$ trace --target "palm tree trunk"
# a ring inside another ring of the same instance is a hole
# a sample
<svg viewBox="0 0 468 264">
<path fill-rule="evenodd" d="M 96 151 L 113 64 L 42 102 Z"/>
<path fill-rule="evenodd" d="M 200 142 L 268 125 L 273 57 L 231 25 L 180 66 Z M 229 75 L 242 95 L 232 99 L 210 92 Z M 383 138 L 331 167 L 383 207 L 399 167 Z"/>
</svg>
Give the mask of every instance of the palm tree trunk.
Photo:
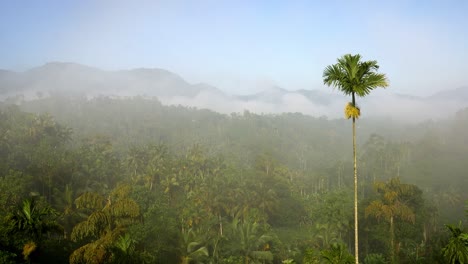
<svg viewBox="0 0 468 264">
<path fill-rule="evenodd" d="M 394 220 L 392 215 L 390 218 L 390 238 L 391 262 L 392 264 L 395 263 L 395 255 L 394 238 Z"/>
<path fill-rule="evenodd" d="M 358 194 L 357 196 L 358 191 L 357 170 L 357 164 L 356 143 L 356 132 L 355 117 L 353 117 L 352 131 L 353 133 L 353 147 L 354 169 L 354 217 L 355 227 L 354 225 L 355 231 L 355 264 L 359 264 L 358 249 Z M 355 95 L 356 94 L 352 93 L 352 103 L 354 107 L 356 107 L 355 100 Z"/>
<path fill-rule="evenodd" d="M 222 238 L 223 234 L 223 228 L 221 216 L 219 213 L 218 217 L 219 223 L 220 235 Z"/>
</svg>

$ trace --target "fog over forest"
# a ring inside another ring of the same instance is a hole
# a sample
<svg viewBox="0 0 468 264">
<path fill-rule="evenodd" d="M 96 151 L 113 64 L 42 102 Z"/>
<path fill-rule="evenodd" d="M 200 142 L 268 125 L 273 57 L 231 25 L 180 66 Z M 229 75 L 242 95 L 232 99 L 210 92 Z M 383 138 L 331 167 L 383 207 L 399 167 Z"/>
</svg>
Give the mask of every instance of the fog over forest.
<svg viewBox="0 0 468 264">
<path fill-rule="evenodd" d="M 105 71 L 77 64 L 54 62 L 23 72 L 3 71 L 0 80 L 3 99 L 0 104 L 1 190 L 2 224 L 0 230 L 1 256 L 5 263 L 50 263 L 51 259 L 66 263 L 353 263 L 352 168 L 351 122 L 343 118 L 344 96 L 320 90 L 304 90 L 290 91 L 277 87 L 251 95 L 229 95 L 208 84 L 190 84 L 176 74 L 160 69 Z M 456 223 L 466 223 L 465 211 L 468 183 L 465 167 L 468 159 L 468 107 L 463 107 L 466 89 L 460 88 L 425 97 L 384 94 L 361 99 L 362 114 L 357 123 L 359 190 L 361 254 L 364 263 L 446 263 L 451 240 L 446 223 L 456 232 L 464 232 Z M 388 207 L 395 218 L 389 233 L 386 209 L 372 209 L 380 203 Z M 411 103 L 413 111 L 404 110 Z"/>
<path fill-rule="evenodd" d="M 468 51 L 468 2 L 464 1 L 349 1 L 150 1 L 0 1 L 0 264 L 154 264 L 371 264 L 468 263 Z"/>
<path fill-rule="evenodd" d="M 3 70 L 0 76 L 1 98 L 5 99 L 9 97 L 22 96 L 23 101 L 53 94 L 68 95 L 78 95 L 90 98 L 98 96 L 109 96 L 115 98 L 126 98 L 136 96 L 143 96 L 147 98 L 156 98 L 165 105 L 179 105 L 211 110 L 225 114 L 240 113 L 246 110 L 260 114 L 301 113 L 317 117 L 324 116 L 331 118 L 342 118 L 342 109 L 347 99 L 331 89 L 311 90 L 292 90 L 272 85 L 257 93 L 247 95 L 229 94 L 222 89 L 206 83 L 191 84 L 175 73 L 162 69 L 157 68 L 149 69 L 143 68 L 115 71 L 107 71 L 74 63 L 65 63 L 53 62 L 21 72 L 14 72 Z M 377 91 L 358 104 L 363 107 L 363 117 L 380 118 L 389 118 L 396 121 L 413 122 L 428 120 L 437 120 L 450 117 L 465 106 L 468 99 L 468 86 L 466 87 L 453 87 L 430 95 L 420 96 L 397 94 L 391 91 Z"/>
</svg>

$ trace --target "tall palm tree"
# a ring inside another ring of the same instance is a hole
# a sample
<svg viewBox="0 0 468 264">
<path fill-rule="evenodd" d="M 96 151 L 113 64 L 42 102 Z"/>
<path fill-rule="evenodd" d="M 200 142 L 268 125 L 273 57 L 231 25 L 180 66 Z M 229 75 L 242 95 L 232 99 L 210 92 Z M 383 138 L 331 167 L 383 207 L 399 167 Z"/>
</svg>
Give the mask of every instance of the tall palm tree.
<svg viewBox="0 0 468 264">
<path fill-rule="evenodd" d="M 358 252 L 358 227 L 357 182 L 357 169 L 356 146 L 356 138 L 355 123 L 356 119 L 360 117 L 360 109 L 356 104 L 356 95 L 362 97 L 366 96 L 373 90 L 380 87 L 384 88 L 389 85 L 385 74 L 376 73 L 379 67 L 376 61 L 361 61 L 361 55 L 357 54 L 356 55 L 346 54 L 337 60 L 337 63 L 326 67 L 323 73 L 324 84 L 338 89 L 346 95 L 351 95 L 352 101 L 345 106 L 345 117 L 353 120 L 352 128 L 353 134 L 354 177 L 354 207 L 355 229 L 355 259 L 356 263 L 359 263 Z"/>
</svg>

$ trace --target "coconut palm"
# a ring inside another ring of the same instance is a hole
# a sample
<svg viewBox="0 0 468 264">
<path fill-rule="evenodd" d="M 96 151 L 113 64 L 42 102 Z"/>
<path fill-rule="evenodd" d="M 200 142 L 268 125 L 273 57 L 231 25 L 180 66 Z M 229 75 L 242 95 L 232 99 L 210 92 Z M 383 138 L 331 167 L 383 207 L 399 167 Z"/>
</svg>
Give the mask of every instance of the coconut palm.
<svg viewBox="0 0 468 264">
<path fill-rule="evenodd" d="M 373 90 L 379 87 L 384 88 L 388 86 L 388 81 L 385 74 L 376 73 L 379 67 L 376 61 L 361 61 L 361 55 L 357 54 L 356 55 L 346 54 L 337 60 L 337 63 L 326 67 L 323 73 L 324 83 L 325 85 L 334 87 L 340 90 L 346 95 L 351 95 L 352 101 L 345 106 L 345 117 L 353 120 L 352 128 L 353 134 L 354 177 L 354 207 L 355 229 L 355 259 L 356 263 L 359 263 L 358 252 L 358 230 L 357 181 L 356 134 L 355 123 L 356 119 L 360 117 L 360 109 L 356 104 L 356 96 L 363 97 L 367 95 Z"/>
</svg>

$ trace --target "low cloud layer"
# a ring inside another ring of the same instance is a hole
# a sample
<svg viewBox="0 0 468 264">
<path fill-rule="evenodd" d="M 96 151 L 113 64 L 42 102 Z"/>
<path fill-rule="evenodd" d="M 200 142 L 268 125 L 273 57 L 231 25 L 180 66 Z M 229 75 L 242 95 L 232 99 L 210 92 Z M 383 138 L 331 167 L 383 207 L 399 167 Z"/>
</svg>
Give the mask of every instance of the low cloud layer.
<svg viewBox="0 0 468 264">
<path fill-rule="evenodd" d="M 344 96 L 340 98 L 333 96 L 334 100 L 327 104 L 316 103 L 301 94 L 293 93 L 287 93 L 279 97 L 276 103 L 267 102 L 259 98 L 252 100 L 242 100 L 205 91 L 192 98 L 182 96 L 168 97 L 161 97 L 160 100 L 163 104 L 170 105 L 180 105 L 204 109 L 208 109 L 225 114 L 229 114 L 235 112 L 240 113 L 246 110 L 260 114 L 276 114 L 288 112 L 299 112 L 304 114 L 318 117 L 323 116 L 330 118 L 341 118 L 344 116 L 343 111 L 345 105 L 349 99 Z M 423 98 L 395 95 L 387 91 L 385 95 L 370 96 L 366 98 L 358 98 L 359 105 L 361 108 L 362 118 L 370 117 L 374 118 L 379 117 L 384 117 L 406 122 L 420 121 L 428 119 L 439 119 L 451 117 L 457 111 L 468 106 L 467 104 L 460 100 L 452 99 L 433 100 Z"/>
<path fill-rule="evenodd" d="M 273 83 L 264 83 L 260 92 L 248 95 L 228 95 L 218 88 L 204 83 L 190 84 L 178 75 L 163 69 L 140 69 L 116 71 L 107 71 L 72 63 L 49 63 L 22 73 L 3 71 L 0 75 L 0 100 L 17 96 L 16 100 L 30 100 L 55 94 L 87 96 L 89 98 L 100 96 L 124 97 L 143 96 L 150 98 L 156 97 L 165 105 L 180 105 L 211 110 L 225 114 L 241 113 L 247 110 L 254 113 L 263 114 L 278 114 L 288 112 L 297 112 L 318 117 L 325 116 L 329 118 L 343 118 L 343 110 L 345 105 L 350 99 L 338 91 L 327 88 L 312 90 L 299 90 L 293 91 L 284 89 Z M 357 98 L 357 102 L 361 109 L 362 118 L 372 117 L 376 118 L 383 117 L 408 122 L 451 117 L 457 111 L 468 106 L 468 87 L 452 89 L 429 96 L 423 97 L 395 94 L 392 89 L 377 89 L 364 98 Z"/>
</svg>

